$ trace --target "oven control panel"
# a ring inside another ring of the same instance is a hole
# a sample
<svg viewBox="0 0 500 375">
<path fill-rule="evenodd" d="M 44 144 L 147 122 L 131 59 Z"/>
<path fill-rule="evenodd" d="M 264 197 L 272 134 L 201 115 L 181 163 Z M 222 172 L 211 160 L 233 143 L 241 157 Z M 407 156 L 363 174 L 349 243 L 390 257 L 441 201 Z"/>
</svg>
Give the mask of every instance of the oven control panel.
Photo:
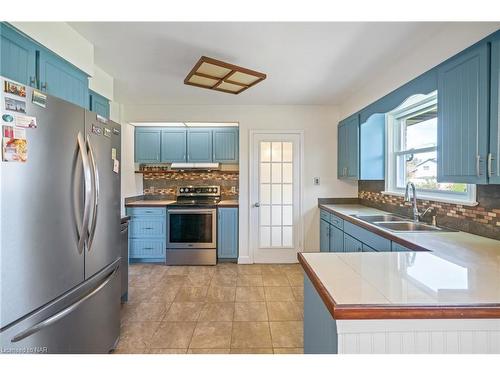
<svg viewBox="0 0 500 375">
<path fill-rule="evenodd" d="M 177 196 L 220 196 L 220 186 L 181 186 L 177 188 Z"/>
</svg>

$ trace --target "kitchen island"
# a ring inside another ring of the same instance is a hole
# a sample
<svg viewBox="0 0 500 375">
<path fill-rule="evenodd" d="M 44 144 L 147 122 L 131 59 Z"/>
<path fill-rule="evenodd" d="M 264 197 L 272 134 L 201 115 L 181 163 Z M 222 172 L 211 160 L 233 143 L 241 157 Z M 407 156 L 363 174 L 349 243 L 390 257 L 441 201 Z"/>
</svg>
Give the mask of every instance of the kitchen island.
<svg viewBox="0 0 500 375">
<path fill-rule="evenodd" d="M 462 232 L 432 233 L 398 233 L 377 229 L 349 215 L 356 214 L 379 214 L 384 212 L 359 205 L 320 205 L 323 209 L 327 208 L 340 217 L 384 237 L 419 250 L 402 252 L 316 253 L 299 253 L 298 258 L 305 272 L 304 291 L 304 353 L 500 353 L 500 242 Z"/>
</svg>

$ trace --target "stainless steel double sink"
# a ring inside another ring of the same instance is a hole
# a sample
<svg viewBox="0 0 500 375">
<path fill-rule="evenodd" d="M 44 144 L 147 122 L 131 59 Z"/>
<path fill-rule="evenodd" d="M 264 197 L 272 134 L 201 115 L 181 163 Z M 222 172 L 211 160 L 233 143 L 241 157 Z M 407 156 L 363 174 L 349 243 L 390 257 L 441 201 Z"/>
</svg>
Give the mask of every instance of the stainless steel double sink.
<svg viewBox="0 0 500 375">
<path fill-rule="evenodd" d="M 455 232 L 453 230 L 446 228 L 435 226 L 420 222 L 416 222 L 399 216 L 390 214 L 372 215 L 353 215 L 352 216 L 358 219 L 394 232 Z"/>
</svg>

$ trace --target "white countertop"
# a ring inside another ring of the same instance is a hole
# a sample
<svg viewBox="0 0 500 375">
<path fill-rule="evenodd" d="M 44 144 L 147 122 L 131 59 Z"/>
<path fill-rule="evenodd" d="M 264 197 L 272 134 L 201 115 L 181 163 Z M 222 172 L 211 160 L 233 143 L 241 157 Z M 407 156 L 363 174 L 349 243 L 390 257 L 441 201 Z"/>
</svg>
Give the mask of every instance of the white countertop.
<svg viewBox="0 0 500 375">
<path fill-rule="evenodd" d="M 500 304 L 500 241 L 461 232 L 434 233 L 398 233 L 387 231 L 391 235 L 419 245 L 432 251 L 405 252 L 327 253 L 302 253 L 303 257 L 319 280 L 326 289 L 337 305 L 357 304 L 362 305 L 381 305 L 409 307 L 423 305 L 437 306 L 491 304 Z M 386 212 L 359 205 L 331 204 L 322 206 L 346 215 L 357 214 L 378 214 Z"/>
</svg>

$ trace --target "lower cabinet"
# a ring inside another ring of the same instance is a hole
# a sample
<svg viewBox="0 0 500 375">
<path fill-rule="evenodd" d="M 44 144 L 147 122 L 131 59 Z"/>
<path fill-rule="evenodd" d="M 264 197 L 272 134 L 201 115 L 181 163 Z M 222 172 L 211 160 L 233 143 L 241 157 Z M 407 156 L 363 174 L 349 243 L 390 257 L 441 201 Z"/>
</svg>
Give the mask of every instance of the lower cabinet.
<svg viewBox="0 0 500 375">
<path fill-rule="evenodd" d="M 344 251 L 347 252 L 361 252 L 363 251 L 362 246 L 362 242 L 361 242 L 356 239 L 345 233 L 344 234 Z"/>
<path fill-rule="evenodd" d="M 330 224 L 326 221 L 322 219 L 320 221 L 320 251 L 323 252 L 329 252 L 330 250 L 329 234 L 330 230 Z"/>
<path fill-rule="evenodd" d="M 397 252 L 414 251 L 406 247 L 395 242 L 392 242 L 392 251 Z"/>
<path fill-rule="evenodd" d="M 305 274 L 304 281 L 304 354 L 336 354 L 338 350 L 336 321 L 334 320 L 309 279 Z"/>
<path fill-rule="evenodd" d="M 129 224 L 129 260 L 132 262 L 164 262 L 166 249 L 166 208 L 160 207 L 148 208 L 150 207 L 134 207 L 132 208 L 127 208 L 127 213 L 131 218 Z"/>
<path fill-rule="evenodd" d="M 230 207 L 232 208 L 218 208 L 218 224 L 217 255 L 218 259 L 238 259 L 238 208 Z"/>
<path fill-rule="evenodd" d="M 344 234 L 342 230 L 332 225 L 330 225 L 329 246 L 330 252 L 344 252 Z"/>
</svg>

